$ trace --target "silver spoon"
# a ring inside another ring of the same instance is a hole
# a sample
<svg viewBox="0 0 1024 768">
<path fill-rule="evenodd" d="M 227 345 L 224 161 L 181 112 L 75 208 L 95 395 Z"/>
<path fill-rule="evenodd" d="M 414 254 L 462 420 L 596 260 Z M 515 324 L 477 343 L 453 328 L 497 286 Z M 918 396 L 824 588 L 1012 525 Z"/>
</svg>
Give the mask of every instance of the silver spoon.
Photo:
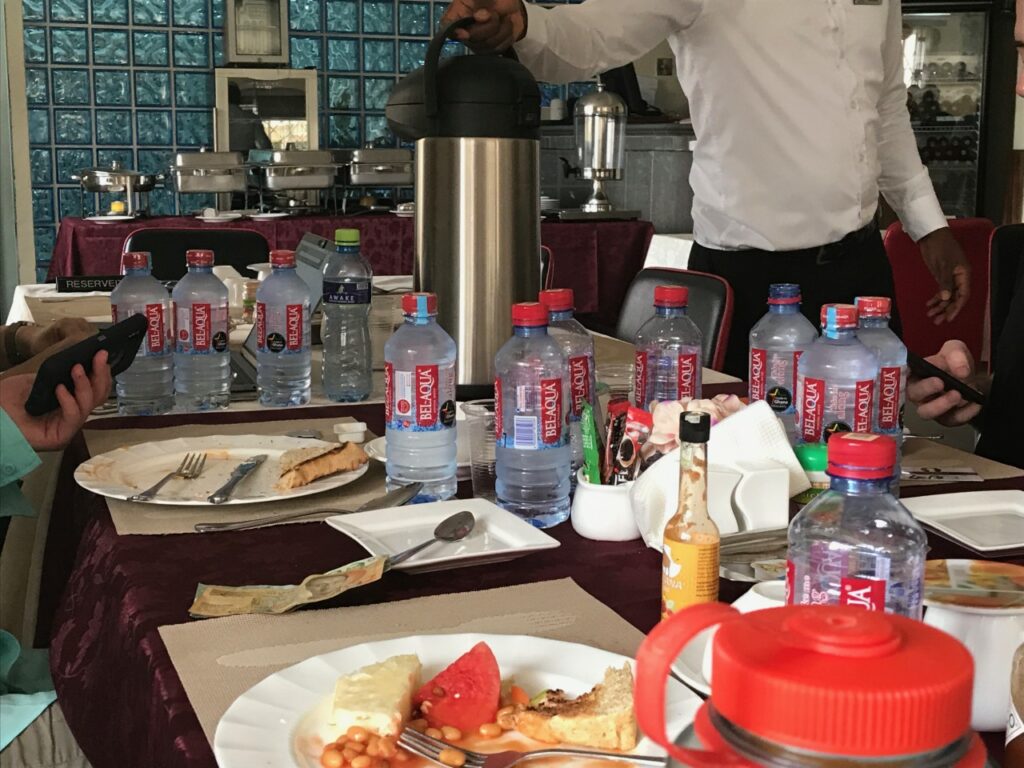
<svg viewBox="0 0 1024 768">
<path fill-rule="evenodd" d="M 468 511 L 461 511 L 450 516 L 439 523 L 435 528 L 433 538 L 401 552 L 388 558 L 385 569 L 390 569 L 438 541 L 455 542 L 462 540 L 471 533 L 475 525 L 475 519 L 472 513 Z"/>
</svg>

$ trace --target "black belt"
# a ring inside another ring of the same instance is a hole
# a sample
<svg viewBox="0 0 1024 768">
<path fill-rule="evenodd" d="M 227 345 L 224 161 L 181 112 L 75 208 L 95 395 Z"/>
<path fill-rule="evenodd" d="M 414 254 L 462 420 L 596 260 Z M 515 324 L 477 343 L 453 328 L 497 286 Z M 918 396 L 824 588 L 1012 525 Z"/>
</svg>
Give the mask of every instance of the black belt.
<svg viewBox="0 0 1024 768">
<path fill-rule="evenodd" d="M 814 248 L 788 252 L 794 254 L 813 256 L 816 264 L 820 265 L 841 260 L 851 255 L 856 255 L 856 248 L 874 238 L 878 237 L 878 229 L 877 220 L 874 219 L 862 228 L 848 234 L 838 241 Z"/>
</svg>

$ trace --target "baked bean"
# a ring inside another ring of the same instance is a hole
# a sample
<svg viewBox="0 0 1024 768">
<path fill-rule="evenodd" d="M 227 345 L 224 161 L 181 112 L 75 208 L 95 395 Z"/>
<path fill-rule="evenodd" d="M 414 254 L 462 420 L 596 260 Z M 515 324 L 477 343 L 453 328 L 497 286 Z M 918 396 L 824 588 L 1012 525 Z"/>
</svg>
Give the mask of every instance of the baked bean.
<svg viewBox="0 0 1024 768">
<path fill-rule="evenodd" d="M 371 734 L 367 729 L 360 726 L 351 726 L 347 731 L 346 736 L 348 740 L 359 742 L 365 742 L 369 740 Z"/>
<path fill-rule="evenodd" d="M 397 746 L 393 738 L 382 737 L 378 744 L 378 752 L 380 757 L 386 759 L 391 759 L 397 754 Z"/>
<path fill-rule="evenodd" d="M 411 720 L 408 726 L 414 730 L 422 732 L 428 727 L 428 721 L 422 718 Z"/>
<path fill-rule="evenodd" d="M 367 746 L 365 742 L 361 742 L 349 740 L 345 742 L 345 748 L 350 750 L 358 754 L 360 754 L 364 752 Z"/>
<path fill-rule="evenodd" d="M 452 768 L 462 768 L 466 761 L 466 754 L 460 750 L 452 748 L 447 748 L 440 751 L 438 758 L 439 762 Z"/>
<path fill-rule="evenodd" d="M 500 720 L 501 718 L 506 717 L 514 713 L 515 707 L 510 705 L 499 709 L 496 714 L 496 720 Z"/>
<path fill-rule="evenodd" d="M 375 757 L 379 756 L 379 740 L 375 740 L 368 743 L 365 753 L 366 756 Z"/>
<path fill-rule="evenodd" d="M 390 762 L 387 760 L 379 760 L 375 768 L 390 768 Z"/>
<path fill-rule="evenodd" d="M 348 748 L 342 749 L 342 754 L 346 762 L 350 763 L 360 754 Z"/>
<path fill-rule="evenodd" d="M 460 741 L 463 737 L 462 731 L 455 727 L 446 725 L 441 728 L 441 730 L 444 740 L 449 742 Z"/>
<path fill-rule="evenodd" d="M 409 753 L 402 749 L 398 749 L 394 758 L 395 761 L 400 762 L 407 762 L 411 757 Z"/>
<path fill-rule="evenodd" d="M 332 748 L 324 749 L 320 759 L 320 763 L 323 768 L 342 768 L 344 761 L 342 752 Z"/>
<path fill-rule="evenodd" d="M 357 756 L 352 760 L 350 762 L 351 768 L 370 768 L 373 762 L 372 758 L 366 754 Z"/>
<path fill-rule="evenodd" d="M 478 731 L 480 736 L 487 738 L 496 738 L 502 734 L 503 730 L 497 723 L 485 723 L 479 727 Z"/>
<path fill-rule="evenodd" d="M 440 729 L 429 727 L 424 732 L 426 736 L 437 739 L 443 739 L 443 733 Z"/>
</svg>

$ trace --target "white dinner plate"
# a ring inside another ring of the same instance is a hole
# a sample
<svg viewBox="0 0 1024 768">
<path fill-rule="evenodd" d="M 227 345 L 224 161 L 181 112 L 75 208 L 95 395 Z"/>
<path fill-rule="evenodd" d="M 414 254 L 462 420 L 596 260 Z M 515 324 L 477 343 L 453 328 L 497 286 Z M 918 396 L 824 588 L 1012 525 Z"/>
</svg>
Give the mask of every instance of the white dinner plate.
<svg viewBox="0 0 1024 768">
<path fill-rule="evenodd" d="M 268 213 L 261 213 L 251 214 L 250 218 L 257 221 L 264 220 L 272 220 L 287 217 L 291 215 L 287 212 L 272 212 Z"/>
<path fill-rule="evenodd" d="M 242 213 L 229 213 L 225 212 L 212 216 L 195 216 L 196 220 L 205 223 L 223 223 L 237 220 L 242 218 Z"/>
<path fill-rule="evenodd" d="M 457 468 L 461 470 L 467 470 L 471 467 L 471 463 L 468 428 L 464 419 L 459 419 L 456 423 L 457 434 L 456 439 L 457 450 L 456 463 Z M 386 436 L 380 436 L 364 444 L 364 449 L 370 458 L 386 464 Z M 457 413 L 462 413 L 460 408 Z"/>
<path fill-rule="evenodd" d="M 703 695 L 708 696 L 711 692 L 711 687 L 703 672 L 703 660 L 708 645 L 714 633 L 715 627 L 711 627 L 700 632 L 690 640 L 680 653 L 672 667 L 673 673 L 681 679 L 687 686 Z"/>
<path fill-rule="evenodd" d="M 322 441 L 284 436 L 250 435 L 229 435 L 173 439 L 122 447 L 89 459 L 77 468 L 74 476 L 77 483 L 85 489 L 110 498 L 125 499 L 150 487 L 168 473 L 176 469 L 187 452 L 206 452 L 207 459 L 200 477 L 193 480 L 171 479 L 148 504 L 210 506 L 207 497 L 225 483 L 234 468 L 251 456 L 266 454 L 268 458 L 238 485 L 226 505 L 265 502 L 311 495 L 349 484 L 366 472 L 368 463 L 351 472 L 334 474 L 298 488 L 282 491 L 272 488 L 280 476 L 279 460 L 286 450 L 336 444 Z"/>
<path fill-rule="evenodd" d="M 915 518 L 956 541 L 976 551 L 985 553 L 1024 548 L 1024 490 L 993 490 L 932 495 L 900 499 Z"/>
<path fill-rule="evenodd" d="M 86 221 L 102 223 L 108 223 L 129 221 L 135 219 L 136 215 L 108 214 L 106 215 L 99 215 L 86 217 Z"/>
<path fill-rule="evenodd" d="M 356 541 L 373 555 L 393 555 L 430 538 L 437 524 L 452 514 L 464 510 L 471 511 L 477 521 L 471 535 L 456 543 L 436 543 L 398 565 L 394 569 L 418 573 L 508 561 L 536 551 L 560 547 L 559 542 L 539 529 L 485 499 L 473 498 L 410 505 L 327 517 L 327 523 Z"/>
<path fill-rule="evenodd" d="M 478 642 L 486 642 L 494 653 L 503 679 L 512 678 L 528 692 L 559 688 L 576 697 L 601 681 L 607 668 L 629 663 L 636 671 L 633 659 L 584 645 L 526 636 L 474 634 L 453 634 L 404 637 L 362 644 L 313 657 L 269 676 L 238 697 L 221 717 L 214 736 L 213 750 L 220 768 L 253 768 L 257 766 L 317 768 L 323 745 L 341 735 L 328 725 L 335 679 L 367 665 L 401 654 L 417 654 L 422 664 L 422 682 L 429 679 Z M 667 731 L 676 736 L 690 724 L 702 700 L 671 678 L 667 683 L 666 710 Z M 633 754 L 664 756 L 664 750 L 646 737 L 641 738 Z M 594 762 L 565 759 L 560 765 L 594 766 Z M 495 749 L 502 749 L 502 740 L 494 740 Z"/>
</svg>

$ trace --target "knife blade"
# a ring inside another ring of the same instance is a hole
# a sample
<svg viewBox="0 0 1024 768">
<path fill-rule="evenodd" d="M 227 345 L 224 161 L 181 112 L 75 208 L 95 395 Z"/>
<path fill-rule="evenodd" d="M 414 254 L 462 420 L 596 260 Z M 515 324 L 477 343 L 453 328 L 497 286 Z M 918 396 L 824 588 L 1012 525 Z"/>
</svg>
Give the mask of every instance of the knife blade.
<svg viewBox="0 0 1024 768">
<path fill-rule="evenodd" d="M 267 459 L 267 454 L 260 454 L 248 458 L 233 469 L 226 483 L 208 497 L 208 502 L 212 504 L 221 504 L 228 501 L 236 486 L 247 476 Z"/>
</svg>

